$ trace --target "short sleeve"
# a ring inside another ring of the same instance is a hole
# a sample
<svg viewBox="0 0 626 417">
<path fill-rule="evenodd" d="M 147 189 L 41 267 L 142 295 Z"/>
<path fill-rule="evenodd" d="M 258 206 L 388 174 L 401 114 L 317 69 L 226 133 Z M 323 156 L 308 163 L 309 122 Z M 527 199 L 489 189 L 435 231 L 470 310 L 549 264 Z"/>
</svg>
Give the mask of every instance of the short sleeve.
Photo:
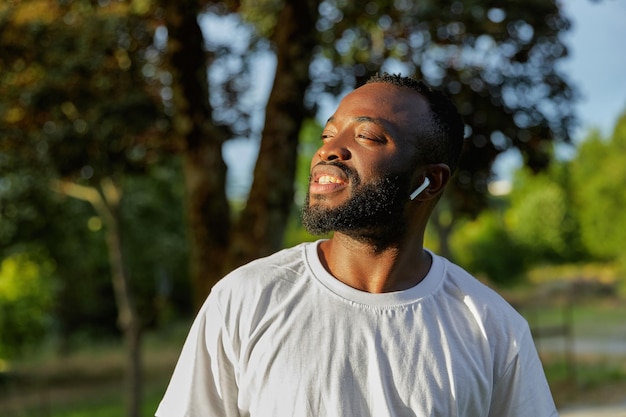
<svg viewBox="0 0 626 417">
<path fill-rule="evenodd" d="M 194 321 L 186 340 L 168 387 L 155 415 L 159 417 L 239 417 L 239 411 L 237 405 L 238 391 L 235 368 L 232 351 L 229 347 L 229 338 L 220 312 L 215 299 L 210 296 Z"/>
<path fill-rule="evenodd" d="M 495 380 L 489 416 L 494 417 L 553 417 L 558 415 L 542 366 L 529 330 L 527 329 L 519 341 L 518 351 L 499 378 Z"/>
</svg>

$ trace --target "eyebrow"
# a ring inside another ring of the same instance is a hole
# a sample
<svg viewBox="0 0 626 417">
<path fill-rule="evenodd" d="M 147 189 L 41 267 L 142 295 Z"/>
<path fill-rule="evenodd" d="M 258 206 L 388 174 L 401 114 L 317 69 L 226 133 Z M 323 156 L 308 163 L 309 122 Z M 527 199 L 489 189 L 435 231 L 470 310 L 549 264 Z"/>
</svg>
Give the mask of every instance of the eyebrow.
<svg viewBox="0 0 626 417">
<path fill-rule="evenodd" d="M 360 122 L 366 122 L 373 123 L 380 126 L 384 128 L 384 124 L 381 119 L 367 116 L 359 116 L 352 118 L 353 121 Z M 332 116 L 327 120 L 327 123 L 334 122 L 335 118 L 336 117 Z"/>
</svg>

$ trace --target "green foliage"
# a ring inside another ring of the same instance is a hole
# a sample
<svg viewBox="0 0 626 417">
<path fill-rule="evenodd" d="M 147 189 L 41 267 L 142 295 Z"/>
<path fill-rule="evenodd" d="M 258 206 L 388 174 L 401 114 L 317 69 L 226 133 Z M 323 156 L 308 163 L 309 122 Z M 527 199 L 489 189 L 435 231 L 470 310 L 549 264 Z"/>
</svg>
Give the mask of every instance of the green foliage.
<svg viewBox="0 0 626 417">
<path fill-rule="evenodd" d="M 533 174 L 527 170 L 521 170 L 517 175 L 513 191 L 510 197 L 510 207 L 506 213 L 507 227 L 511 233 L 512 238 L 518 242 L 524 249 L 530 263 L 539 263 L 543 261 L 557 261 L 574 260 L 579 254 L 577 240 L 577 228 L 570 199 L 567 190 L 567 184 L 562 181 L 567 180 L 567 176 L 559 175 L 554 167 L 551 171 L 541 174 Z"/>
<path fill-rule="evenodd" d="M 23 352 L 23 349 L 31 347 L 42 340 L 49 325 L 51 308 L 55 289 L 53 283 L 54 263 L 41 252 L 33 252 L 31 253 L 17 253 L 3 259 L 0 266 L 0 358 L 7 358 L 14 357 Z"/>
<path fill-rule="evenodd" d="M 614 262 L 595 262 L 587 260 L 582 262 L 570 263 L 554 263 L 550 265 L 542 265 L 534 267 L 527 273 L 528 281 L 531 285 L 545 288 L 550 287 L 564 291 L 574 290 L 577 302 L 581 302 L 599 297 L 608 297 L 613 296 L 622 297 L 626 296 L 626 279 L 619 264 Z"/>
<path fill-rule="evenodd" d="M 497 212 L 485 211 L 476 220 L 467 222 L 457 227 L 451 239 L 451 245 L 456 261 L 477 276 L 482 276 L 495 283 L 503 285 L 510 285 L 519 281 L 525 269 L 524 258 L 519 244 L 510 236 Z"/>
<path fill-rule="evenodd" d="M 626 167 L 623 156 L 626 151 L 626 114 L 620 118 L 610 139 L 602 139 L 597 132 L 591 134 L 589 138 L 581 144 L 577 158 L 571 164 L 572 176 L 575 187 L 578 191 L 576 198 L 576 203 L 579 209 L 579 219 L 583 244 L 591 254 L 601 259 L 607 259 L 626 258 L 623 254 L 623 244 L 626 240 L 626 193 L 624 193 L 624 184 L 626 184 Z"/>
<path fill-rule="evenodd" d="M 241 13 L 243 18 L 254 24 L 261 35 L 266 37 L 270 37 L 276 25 L 277 17 L 282 7 L 282 1 L 278 0 L 241 0 Z"/>
<path fill-rule="evenodd" d="M 463 224 L 452 237 L 456 258 L 473 272 L 484 273 L 492 280 L 498 281 L 505 270 L 520 271 L 520 267 L 532 268 L 544 265 L 570 265 L 568 272 L 552 272 L 548 280 L 559 276 L 565 280 L 585 280 L 596 283 L 600 286 L 613 286 L 616 293 L 623 294 L 626 281 L 621 277 L 626 270 L 626 257 L 623 250 L 623 243 L 626 239 L 626 194 L 623 187 L 626 182 L 626 166 L 623 162 L 623 156 L 626 151 L 626 113 L 618 120 L 611 138 L 603 139 L 597 131 L 592 131 L 579 147 L 577 155 L 570 161 L 555 163 L 546 173 L 536 174 L 527 169 L 521 169 L 516 173 L 513 190 L 504 200 L 505 204 L 499 208 L 505 221 L 501 222 L 496 212 L 482 213 L 476 220 Z M 594 263 L 610 267 L 613 272 L 610 277 L 590 271 L 589 266 Z M 486 252 L 496 256 L 484 256 Z"/>
<path fill-rule="evenodd" d="M 183 202 L 179 163 L 175 160 L 168 160 L 150 169 L 146 175 L 130 176 L 125 179 L 123 191 L 125 196 L 121 209 L 122 225 L 124 232 L 123 250 L 128 261 L 127 268 L 140 316 L 145 326 L 153 326 L 180 315 L 189 314 L 191 309 L 187 265 L 187 247 L 182 206 Z M 84 338 L 99 339 L 117 335 L 116 323 L 117 315 L 111 283 L 107 253 L 104 243 L 106 226 L 89 204 L 70 198 L 56 198 L 56 203 L 49 206 L 52 218 L 46 230 L 60 283 L 53 312 L 59 324 L 57 330 L 62 340 L 70 347 Z M 23 235 L 22 239 L 33 239 L 37 237 Z"/>
<path fill-rule="evenodd" d="M 146 325 L 154 325 L 172 318 L 178 314 L 191 314 L 190 291 L 187 264 L 187 253 L 188 249 L 183 214 L 183 188 L 178 186 L 182 181 L 178 158 L 171 158 L 151 168 L 146 175 L 127 177 L 124 189 L 125 197 L 122 208 L 122 220 L 125 233 L 124 249 L 127 256 L 129 273 L 137 301 L 140 316 Z"/>
<path fill-rule="evenodd" d="M 569 129 L 573 119 L 574 90 L 557 70 L 556 63 L 568 53 L 559 36 L 569 29 L 569 23 L 555 0 L 483 2 L 437 1 L 376 1 L 365 4 L 337 0 L 323 2 L 319 9 L 320 51 L 312 68 L 313 85 L 334 93 L 359 85 L 373 73 L 382 70 L 412 74 L 447 92 L 456 103 L 471 133 L 467 140 L 456 183 L 455 210 L 475 214 L 487 204 L 487 187 L 491 164 L 498 154 L 513 147 L 520 149 L 526 164 L 534 171 L 545 169 L 552 158 L 551 139 L 569 141 Z"/>
<path fill-rule="evenodd" d="M 49 195 L 47 180 L 61 176 L 84 185 L 97 186 L 102 178 L 110 177 L 123 186 L 125 196 L 122 207 L 125 253 L 141 313 L 152 324 L 165 310 L 187 307 L 186 258 L 179 167 L 161 152 L 174 107 L 173 76 L 163 65 L 164 39 L 153 34 L 163 18 L 149 0 L 127 2 L 30 0 L 0 4 L 0 167 L 0 242 L 8 249 L 25 242 L 37 241 L 48 247 L 60 281 L 55 309 L 62 333 L 74 334 L 90 327 L 94 334 L 112 330 L 115 314 L 105 247 L 103 222 L 86 203 Z M 307 100 L 313 109 L 327 93 L 337 95 L 379 69 L 393 69 L 423 77 L 453 95 L 473 132 L 467 146 L 471 149 L 458 178 L 465 195 L 457 200 L 474 213 L 479 206 L 476 191 L 484 191 L 493 157 L 509 147 L 520 147 L 529 166 L 542 169 L 551 155 L 546 143 L 551 136 L 567 138 L 572 90 L 556 71 L 554 63 L 566 53 L 557 35 L 569 28 L 554 1 L 504 2 L 495 7 L 475 2 L 442 1 L 409 2 L 377 0 L 363 6 L 350 1 L 321 1 L 317 26 L 320 44 L 311 67 L 312 82 Z M 269 41 L 282 2 L 275 0 L 212 3 L 209 12 L 241 22 L 235 8 L 258 27 L 256 34 L 244 27 L 246 39 L 206 42 L 214 121 L 239 134 L 250 134 L 251 100 L 245 100 L 251 88 L 251 56 L 270 50 Z M 467 224 L 458 234 L 460 256 L 493 279 L 505 281 L 522 269 L 521 248 L 530 249 L 514 239 L 530 242 L 542 229 L 537 225 L 529 232 L 508 230 L 494 213 Z M 303 199 L 311 152 L 320 127 L 310 122 L 302 131 L 296 201 Z M 563 192 L 555 190 L 532 198 L 536 205 L 557 204 Z M 540 238 L 541 248 L 561 247 L 566 238 L 557 233 Z M 310 240 L 295 221 L 285 241 Z M 564 215 L 556 209 L 549 224 L 556 224 Z M 162 305 L 167 294 L 177 307 Z M 533 210 L 520 208 L 526 220 Z M 179 149 L 171 141 L 166 151 Z"/>
<path fill-rule="evenodd" d="M 16 7 L 0 14 L 0 47 L 3 51 L 0 60 L 0 149 L 12 152 L 26 163 L 52 166 L 57 175 L 95 182 L 102 178 L 124 170 L 136 169 L 154 157 L 152 150 L 158 145 L 160 127 L 166 126 L 159 107 L 158 83 L 148 84 L 144 74 L 150 62 L 146 59 L 152 42 L 152 30 L 146 21 L 112 4 L 108 7 L 101 8 L 86 1 L 65 2 L 39 1 L 35 2 L 17 2 Z"/>
<path fill-rule="evenodd" d="M 93 334 L 109 335 L 115 327 L 115 310 L 112 306 L 112 296 L 110 280 L 108 276 L 108 263 L 102 233 L 95 227 L 98 220 L 91 206 L 85 202 L 60 196 L 50 191 L 44 179 L 43 169 L 26 165 L 9 153 L 0 163 L 0 167 L 5 174 L 0 183 L 0 259 L 34 246 L 46 248 L 46 256 L 54 262 L 56 280 L 54 298 L 51 308 L 51 314 L 55 320 L 55 329 L 63 337 L 86 329 L 85 323 L 89 323 Z"/>
<path fill-rule="evenodd" d="M 88 203 L 71 198 L 65 198 L 52 195 L 47 210 L 50 217 L 45 227 L 46 241 L 50 250 L 51 257 L 55 260 L 59 284 L 53 311 L 58 326 L 48 332 L 60 338 L 64 348 L 70 348 L 74 342 L 86 337 L 109 337 L 116 334 L 116 311 L 110 277 L 108 260 L 101 221 L 95 214 L 92 207 Z M 25 235 L 21 238 L 37 240 L 37 235 Z"/>
<path fill-rule="evenodd" d="M 48 247 L 60 281 L 54 304 L 54 313 L 62 340 L 66 340 L 83 335 L 108 335 L 115 330 L 116 313 L 104 236 L 105 222 L 88 203 L 52 194 L 48 181 L 58 178 L 96 188 L 103 178 L 111 179 L 131 194 L 123 200 L 125 249 L 131 262 L 127 266 L 135 277 L 140 306 L 148 323 L 153 322 L 161 306 L 155 295 L 160 287 L 165 295 L 171 295 L 167 282 L 176 281 L 176 291 L 184 292 L 188 287 L 180 284 L 186 272 L 181 213 L 180 177 L 171 173 L 179 169 L 162 153 L 163 133 L 169 126 L 162 99 L 168 98 L 169 75 L 160 68 L 160 52 L 154 41 L 155 22 L 145 12 L 150 9 L 150 1 L 108 2 L 38 0 L 14 2 L 14 7 L 0 9 L 0 126 L 0 169 L 2 173 L 0 184 L 0 241 L 8 249 L 25 243 L 38 242 Z M 174 296 L 180 306 L 188 305 L 188 297 Z M 147 256 L 155 256 L 159 261 L 147 261 Z M 153 168 L 158 161 L 162 168 Z"/>
</svg>

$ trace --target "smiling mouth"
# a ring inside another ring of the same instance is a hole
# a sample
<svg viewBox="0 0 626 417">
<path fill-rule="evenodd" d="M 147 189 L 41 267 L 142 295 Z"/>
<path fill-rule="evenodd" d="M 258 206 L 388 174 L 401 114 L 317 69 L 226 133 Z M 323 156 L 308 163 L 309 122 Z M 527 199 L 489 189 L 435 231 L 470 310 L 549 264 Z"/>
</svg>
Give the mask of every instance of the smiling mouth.
<svg viewBox="0 0 626 417">
<path fill-rule="evenodd" d="M 342 184 L 345 182 L 344 181 L 340 179 L 330 175 L 323 175 L 318 178 L 316 182 L 319 184 L 323 185 L 330 184 Z"/>
<path fill-rule="evenodd" d="M 312 195 L 323 195 L 338 192 L 347 186 L 349 182 L 349 178 L 344 169 L 338 166 L 330 164 L 319 164 L 312 169 L 311 180 L 309 187 L 309 193 Z"/>
</svg>

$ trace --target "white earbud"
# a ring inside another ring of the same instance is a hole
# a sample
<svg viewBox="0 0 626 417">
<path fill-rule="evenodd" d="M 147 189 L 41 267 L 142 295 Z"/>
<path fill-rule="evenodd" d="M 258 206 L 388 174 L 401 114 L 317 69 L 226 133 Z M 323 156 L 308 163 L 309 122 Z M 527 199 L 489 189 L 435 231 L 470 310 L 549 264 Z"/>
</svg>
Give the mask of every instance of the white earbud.
<svg viewBox="0 0 626 417">
<path fill-rule="evenodd" d="M 410 200 L 413 200 L 430 185 L 430 181 L 428 177 L 426 177 L 423 182 L 414 192 L 410 194 Z"/>
</svg>

